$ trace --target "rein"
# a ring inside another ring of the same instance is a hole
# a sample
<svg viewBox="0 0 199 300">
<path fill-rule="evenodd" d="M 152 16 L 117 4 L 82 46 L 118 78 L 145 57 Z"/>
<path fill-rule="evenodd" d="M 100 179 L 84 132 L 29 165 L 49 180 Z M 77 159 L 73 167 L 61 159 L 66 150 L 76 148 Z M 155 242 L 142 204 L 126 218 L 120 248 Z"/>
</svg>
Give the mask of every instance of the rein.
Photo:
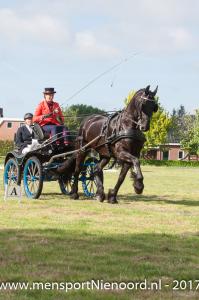
<svg viewBox="0 0 199 300">
<path fill-rule="evenodd" d="M 132 116 L 132 118 L 124 114 L 127 114 L 126 108 L 121 111 L 108 117 L 107 121 L 106 122 L 102 128 L 101 134 L 100 137 L 104 136 L 105 137 L 105 142 L 97 146 L 98 147 L 99 147 L 106 144 L 111 144 L 120 139 L 125 138 L 135 138 L 136 135 L 138 137 L 145 141 L 145 138 L 141 130 L 142 124 L 141 111 L 138 112 L 138 121 L 135 121 Z M 125 117 L 124 118 L 129 120 L 136 125 L 136 129 L 130 128 L 127 130 L 122 130 L 121 131 L 123 115 Z M 116 116 L 118 119 L 116 122 L 115 129 L 114 127 L 111 134 L 108 138 L 108 132 L 110 123 Z M 145 93 L 144 91 L 140 97 L 141 100 L 150 101 L 154 101 L 145 96 L 144 97 Z M 106 132 L 103 136 L 103 134 L 104 130 Z M 135 132 L 139 132 L 139 134 L 135 134 Z M 118 120 L 119 124 L 116 124 Z"/>
</svg>

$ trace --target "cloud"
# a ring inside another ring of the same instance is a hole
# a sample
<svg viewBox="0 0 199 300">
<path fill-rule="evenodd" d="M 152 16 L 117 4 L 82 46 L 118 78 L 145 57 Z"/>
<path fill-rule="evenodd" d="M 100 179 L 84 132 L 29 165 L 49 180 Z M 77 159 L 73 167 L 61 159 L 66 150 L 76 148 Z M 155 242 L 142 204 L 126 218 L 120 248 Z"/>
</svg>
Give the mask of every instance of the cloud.
<svg viewBox="0 0 199 300">
<path fill-rule="evenodd" d="M 166 1 L 152 0 L 142 0 L 138 2 L 134 0 L 128 0 L 118 1 L 116 6 L 114 0 L 104 1 L 106 0 L 96 1 L 91 1 L 87 0 L 82 8 L 80 6 L 77 11 L 84 16 L 85 11 L 87 8 L 87 16 L 100 16 L 103 21 L 100 24 L 95 32 L 95 36 L 97 40 L 103 40 L 108 42 L 109 47 L 118 48 L 123 52 L 129 49 L 139 50 L 154 53 L 168 53 L 191 50 L 198 50 L 199 46 L 198 32 L 193 29 L 199 27 L 199 21 L 197 13 L 199 6 L 199 2 L 196 0 L 192 0 L 191 5 L 189 0 L 170 0 Z M 88 28 L 84 28 L 86 32 Z"/>
<path fill-rule="evenodd" d="M 83 54 L 95 57 L 98 56 L 105 57 L 109 58 L 108 57 L 118 56 L 119 52 L 117 48 L 111 46 L 101 42 L 92 32 L 84 31 L 86 32 L 80 32 L 76 33 L 75 38 L 75 44 L 77 51 Z"/>
<path fill-rule="evenodd" d="M 183 28 L 180 28 L 176 27 L 178 28 L 174 28 L 168 33 L 168 37 L 170 37 L 172 43 L 174 47 L 175 47 L 178 49 L 183 49 L 192 48 L 194 45 L 194 39 L 192 35 L 187 29 Z"/>
<path fill-rule="evenodd" d="M 25 44 L 26 46 L 29 44 L 33 46 L 36 45 L 40 45 L 48 47 L 50 45 L 57 47 L 61 46 L 64 50 L 67 45 L 67 52 L 74 51 L 82 55 L 90 56 L 93 58 L 100 57 L 107 58 L 118 55 L 118 50 L 106 42 L 101 41 L 101 37 L 96 33 L 89 31 L 81 31 L 75 30 L 68 25 L 64 19 L 54 15 L 45 14 L 42 9 L 39 15 L 37 12 L 32 13 L 28 12 L 27 14 L 9 9 L 0 9 L 0 38 L 5 41 L 3 48 L 19 45 Z"/>
<path fill-rule="evenodd" d="M 26 41 L 49 43 L 60 43 L 68 41 L 69 37 L 69 33 L 66 28 L 64 28 L 60 22 L 56 19 L 54 19 L 48 15 L 42 14 L 44 15 L 38 15 L 40 14 L 29 16 L 25 16 L 18 14 L 14 11 L 10 9 L 0 9 L 0 37 L 6 39 L 7 42 L 12 43 L 16 43 Z"/>
<path fill-rule="evenodd" d="M 197 33 L 193 28 L 199 27 L 199 20 L 197 14 L 199 7 L 199 2 L 196 0 L 192 0 L 192 6 L 189 0 L 170 0 L 165 1 L 153 0 L 142 0 L 138 2 L 134 0 L 128 0 L 118 1 L 116 6 L 115 1 L 111 0 L 107 1 L 103 0 L 86 0 L 82 6 L 82 1 L 78 0 L 40 1 L 36 0 L 34 1 L 22 1 L 23 5 L 17 5 L 12 9 L 0 9 L 0 39 L 12 44 L 29 43 L 31 48 L 33 44 L 52 45 L 65 51 L 78 54 L 82 56 L 89 56 L 93 58 L 101 57 L 108 58 L 117 56 L 121 53 L 125 53 L 131 51 L 145 51 L 149 53 L 168 53 L 191 50 L 198 50 L 199 46 L 199 41 Z"/>
</svg>

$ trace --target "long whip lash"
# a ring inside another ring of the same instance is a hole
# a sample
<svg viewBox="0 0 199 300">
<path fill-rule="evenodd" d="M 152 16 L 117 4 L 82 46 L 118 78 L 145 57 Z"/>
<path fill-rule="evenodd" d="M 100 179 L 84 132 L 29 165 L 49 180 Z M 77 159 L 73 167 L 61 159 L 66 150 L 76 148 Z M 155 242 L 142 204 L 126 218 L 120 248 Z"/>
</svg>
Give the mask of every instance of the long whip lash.
<svg viewBox="0 0 199 300">
<path fill-rule="evenodd" d="M 108 69 L 101 73 L 91 80 L 84 86 L 81 88 L 67 99 L 60 105 L 62 107 L 65 103 L 69 101 L 79 94 L 85 89 L 99 79 L 105 75 L 118 67 L 124 63 L 128 62 L 131 59 L 135 56 L 140 54 L 140 52 L 137 52 L 123 59 L 118 63 L 114 65 Z"/>
</svg>

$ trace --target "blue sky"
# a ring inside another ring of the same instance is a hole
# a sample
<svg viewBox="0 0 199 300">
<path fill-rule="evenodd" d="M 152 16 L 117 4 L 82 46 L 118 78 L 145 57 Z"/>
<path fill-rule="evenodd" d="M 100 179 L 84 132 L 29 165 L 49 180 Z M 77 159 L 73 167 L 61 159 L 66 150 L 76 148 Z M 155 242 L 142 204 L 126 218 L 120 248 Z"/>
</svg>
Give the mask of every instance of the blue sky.
<svg viewBox="0 0 199 300">
<path fill-rule="evenodd" d="M 42 98 L 42 92 L 44 88 L 53 86 L 57 91 L 56 100 L 67 105 L 82 103 L 89 104 L 108 110 L 119 109 L 123 107 L 123 100 L 130 90 L 137 90 L 150 84 L 153 89 L 158 85 L 159 89 L 158 94 L 162 104 L 169 112 L 183 104 L 188 112 L 192 112 L 198 108 L 199 60 L 199 20 L 198 16 L 199 6 L 199 0 L 142 0 L 138 1 L 130 0 L 117 1 L 109 0 L 56 0 L 45 0 L 41 1 L 33 0 L 4 1 L 0 0 L 0 87 L 1 91 L 0 104 L 4 109 L 4 115 L 8 117 L 22 117 L 26 111 L 34 112 L 35 108 Z M 139 53 L 113 71 L 104 76 L 83 91 L 69 102 L 65 102 L 67 99 L 96 76 L 119 62 L 133 53 Z"/>
</svg>

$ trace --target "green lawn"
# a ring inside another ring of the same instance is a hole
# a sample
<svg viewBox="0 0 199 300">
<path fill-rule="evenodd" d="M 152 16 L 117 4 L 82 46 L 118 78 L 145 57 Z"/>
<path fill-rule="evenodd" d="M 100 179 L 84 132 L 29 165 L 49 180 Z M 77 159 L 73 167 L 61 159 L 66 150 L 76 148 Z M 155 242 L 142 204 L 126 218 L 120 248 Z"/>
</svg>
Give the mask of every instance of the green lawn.
<svg viewBox="0 0 199 300">
<path fill-rule="evenodd" d="M 120 191 L 118 199 L 119 205 L 111 205 L 106 202 L 102 203 L 86 199 L 82 195 L 80 200 L 71 200 L 67 197 L 59 194 L 58 183 L 45 183 L 43 194 L 39 200 L 29 200 L 24 197 L 21 203 L 14 199 L 10 199 L 5 202 L 0 200 L 0 281 L 53 282 L 78 281 L 82 282 L 93 279 L 101 279 L 105 281 L 140 281 L 146 278 L 148 282 L 162 279 L 162 291 L 138 290 L 126 291 L 118 290 L 110 291 L 106 290 L 102 291 L 94 290 L 69 291 L 66 295 L 64 291 L 33 290 L 13 291 L 0 292 L 0 299 L 78 299 L 179 299 L 199 299 L 199 290 L 172 291 L 172 287 L 165 287 L 166 283 L 170 284 L 174 280 L 199 280 L 199 168 L 176 168 L 144 166 L 143 171 L 145 179 L 145 190 L 143 195 L 135 195 L 132 188 L 132 183 L 128 175 Z M 106 192 L 116 181 L 118 172 L 106 172 L 105 179 Z M 0 171 L 0 195 L 3 200 L 2 170 Z"/>
</svg>

